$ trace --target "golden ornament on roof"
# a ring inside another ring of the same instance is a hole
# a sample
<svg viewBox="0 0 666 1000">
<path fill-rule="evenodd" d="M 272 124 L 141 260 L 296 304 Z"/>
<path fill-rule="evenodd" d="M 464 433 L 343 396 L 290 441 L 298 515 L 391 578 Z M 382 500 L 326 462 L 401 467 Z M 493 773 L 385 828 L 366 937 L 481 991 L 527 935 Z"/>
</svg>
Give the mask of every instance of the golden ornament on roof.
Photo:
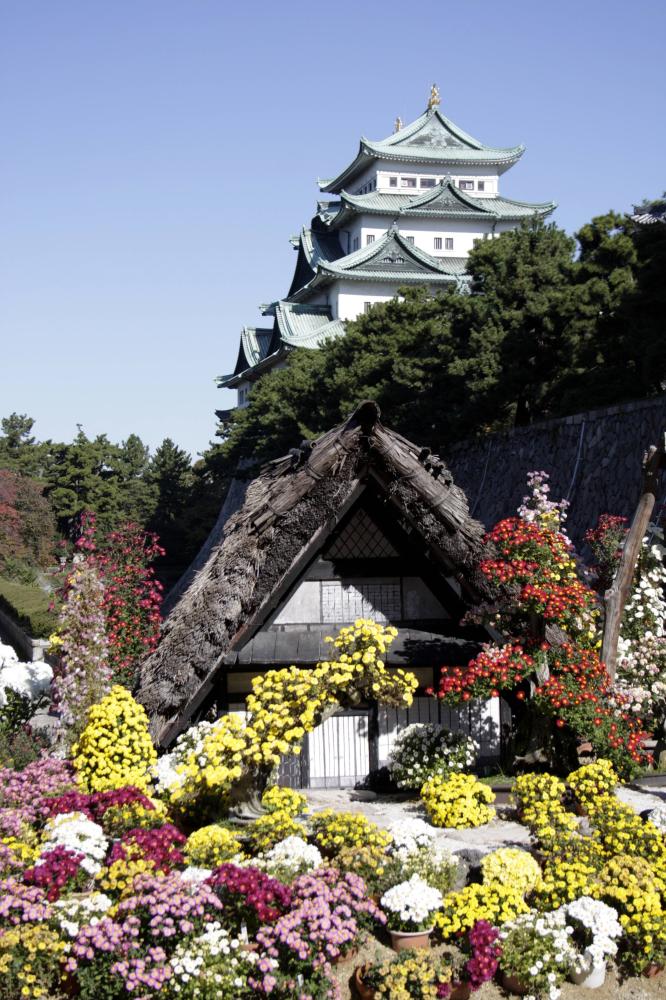
<svg viewBox="0 0 666 1000">
<path fill-rule="evenodd" d="M 428 109 L 430 110 L 440 105 L 440 94 L 438 86 L 434 83 L 431 87 L 430 97 L 428 103 Z"/>
<path fill-rule="evenodd" d="M 403 126 L 403 122 L 400 116 L 399 116 L 395 118 L 394 127 L 394 131 L 395 133 L 399 132 L 402 128 Z"/>
</svg>

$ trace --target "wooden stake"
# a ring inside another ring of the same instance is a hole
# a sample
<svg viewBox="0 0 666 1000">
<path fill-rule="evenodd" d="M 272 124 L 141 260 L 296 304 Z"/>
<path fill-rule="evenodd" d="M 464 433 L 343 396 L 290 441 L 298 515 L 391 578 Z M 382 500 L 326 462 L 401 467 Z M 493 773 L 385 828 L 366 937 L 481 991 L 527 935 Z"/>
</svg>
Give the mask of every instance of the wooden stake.
<svg viewBox="0 0 666 1000">
<path fill-rule="evenodd" d="M 644 455 L 643 462 L 643 479 L 642 490 L 623 549 L 619 565 L 611 586 L 604 595 L 605 621 L 601 654 L 601 658 L 604 663 L 612 683 L 615 679 L 618 641 L 623 613 L 630 591 L 645 534 L 657 497 L 661 470 L 666 466 L 666 433 L 659 448 L 652 445 Z"/>
</svg>

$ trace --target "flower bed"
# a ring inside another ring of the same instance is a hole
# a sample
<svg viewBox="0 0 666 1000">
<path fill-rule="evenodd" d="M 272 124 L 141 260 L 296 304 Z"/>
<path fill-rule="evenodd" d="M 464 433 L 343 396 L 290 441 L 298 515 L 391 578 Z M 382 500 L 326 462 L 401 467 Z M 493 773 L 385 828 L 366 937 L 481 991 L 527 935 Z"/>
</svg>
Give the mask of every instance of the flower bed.
<svg viewBox="0 0 666 1000">
<path fill-rule="evenodd" d="M 603 977 L 610 962 L 625 976 L 666 964 L 666 844 L 663 815 L 657 809 L 652 823 L 636 815 L 612 794 L 618 778 L 610 762 L 602 760 L 575 770 L 564 781 L 547 774 L 519 776 L 512 791 L 518 817 L 531 831 L 531 849 L 504 848 L 488 853 L 465 885 L 464 869 L 441 844 L 438 826 L 465 828 L 493 819 L 492 792 L 470 773 L 435 774 L 423 785 L 422 798 L 432 822 L 410 816 L 385 831 L 361 815 L 330 810 L 308 813 L 301 793 L 273 786 L 263 795 L 267 813 L 238 831 L 227 822 L 210 823 L 211 798 L 191 799 L 185 812 L 164 770 L 156 769 L 145 717 L 126 690 L 116 688 L 91 711 L 70 763 L 44 757 L 21 772 L 0 771 L 0 1000 L 22 998 L 118 1000 L 123 997 L 241 1000 L 340 997 L 336 964 L 389 930 L 395 935 L 425 932 L 421 954 L 412 950 L 366 967 L 356 978 L 374 995 L 461 999 L 500 972 L 541 1000 L 555 1000 L 565 978 Z M 180 752 L 189 760 L 198 745 L 207 763 L 216 728 L 201 723 L 173 751 L 176 777 Z M 235 723 L 228 724 L 223 742 L 236 740 Z"/>
</svg>

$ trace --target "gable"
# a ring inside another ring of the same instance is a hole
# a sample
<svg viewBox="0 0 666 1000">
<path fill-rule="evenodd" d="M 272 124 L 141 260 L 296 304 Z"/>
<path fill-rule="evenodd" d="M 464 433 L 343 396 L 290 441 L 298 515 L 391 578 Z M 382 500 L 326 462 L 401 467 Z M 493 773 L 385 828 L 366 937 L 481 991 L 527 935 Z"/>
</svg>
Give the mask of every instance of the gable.
<svg viewBox="0 0 666 1000">
<path fill-rule="evenodd" d="M 435 574 L 416 551 L 396 517 L 378 509 L 377 499 L 371 490 L 364 495 L 333 530 L 279 604 L 263 627 L 290 625 L 345 624 L 360 618 L 372 618 L 383 623 L 407 623 L 444 621 L 460 615 L 459 595 L 444 576 Z"/>
</svg>

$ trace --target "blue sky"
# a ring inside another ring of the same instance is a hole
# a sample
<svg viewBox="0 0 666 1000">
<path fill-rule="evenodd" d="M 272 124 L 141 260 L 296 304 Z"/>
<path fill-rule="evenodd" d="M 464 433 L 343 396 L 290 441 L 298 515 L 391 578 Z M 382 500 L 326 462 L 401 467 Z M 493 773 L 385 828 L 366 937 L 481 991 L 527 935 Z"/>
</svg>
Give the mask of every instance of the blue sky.
<svg viewBox="0 0 666 1000">
<path fill-rule="evenodd" d="M 135 431 L 154 448 L 166 435 L 196 454 L 215 434 L 214 408 L 231 405 L 234 395 L 215 389 L 213 376 L 233 370 L 240 326 L 259 321 L 258 304 L 286 294 L 296 256 L 287 241 L 313 214 L 317 177 L 333 176 L 355 155 L 359 137 L 384 138 L 398 113 L 408 123 L 424 110 L 431 82 L 439 83 L 444 114 L 489 145 L 527 144 L 527 154 L 503 180 L 502 193 L 520 199 L 560 203 L 554 220 L 569 231 L 610 208 L 622 209 L 666 189 L 665 66 L 666 4 L 661 0 L 557 0 L 430 0 L 324 4 L 254 0 L 0 0 L 0 122 L 3 152 L 0 161 L 0 315 L 3 414 L 25 411 L 35 418 L 38 437 L 71 440 L 79 422 L 89 435 L 105 432 L 116 441 Z"/>
</svg>

